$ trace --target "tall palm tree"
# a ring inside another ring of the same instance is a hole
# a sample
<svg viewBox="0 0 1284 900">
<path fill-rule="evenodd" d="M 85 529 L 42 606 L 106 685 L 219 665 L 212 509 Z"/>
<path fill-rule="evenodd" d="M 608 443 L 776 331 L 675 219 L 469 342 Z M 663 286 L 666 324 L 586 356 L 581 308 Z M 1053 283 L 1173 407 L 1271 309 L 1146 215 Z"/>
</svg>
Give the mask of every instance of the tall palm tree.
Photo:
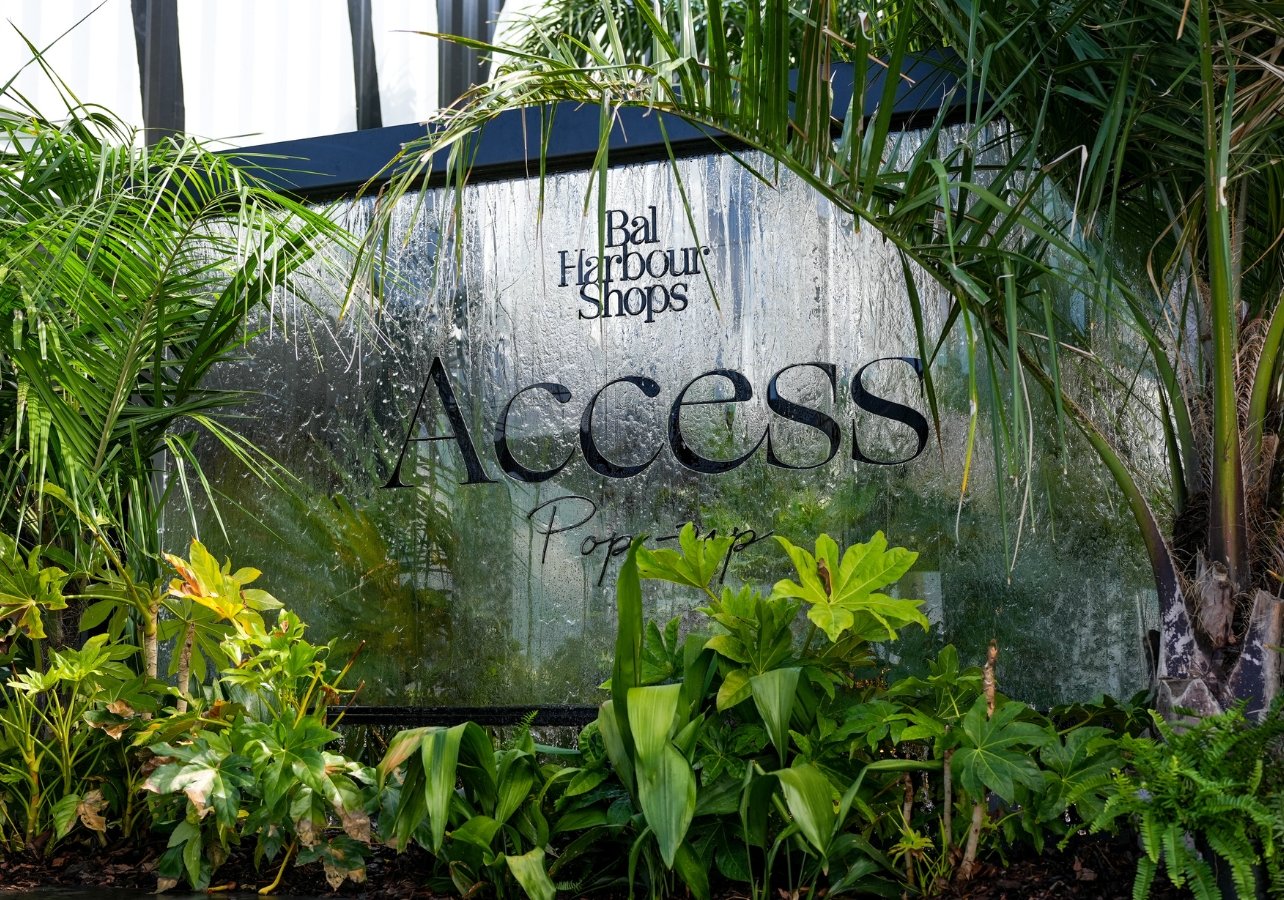
<svg viewBox="0 0 1284 900">
<path fill-rule="evenodd" d="M 192 446 L 199 433 L 211 434 L 263 475 L 271 468 L 215 414 L 236 397 L 210 387 L 205 376 L 250 337 L 247 315 L 266 304 L 324 249 L 348 239 L 325 215 L 277 194 L 195 140 L 167 139 L 145 150 L 136 133 L 103 109 L 82 104 L 49 72 L 62 91 L 68 108 L 57 118 L 45 118 L 7 85 L 0 88 L 0 531 L 11 538 L 2 571 L 55 564 L 69 572 L 108 574 L 119 590 L 120 607 L 140 614 L 149 671 L 154 675 L 160 514 L 165 490 L 158 455 L 166 450 L 176 462 L 174 481 L 185 493 L 206 484 Z M 0 600 L 0 621 L 39 598 L 9 597 Z"/>
<path fill-rule="evenodd" d="M 1284 462 L 1279 439 L 1284 420 L 1284 170 L 1284 2 L 1104 0 L 874 0 L 856 11 L 822 0 L 634 4 L 603 1 L 605 13 L 536 20 L 490 81 L 466 97 L 422 143 L 408 147 L 388 200 L 414 184 L 434 156 L 448 152 L 456 187 L 466 179 L 469 135 L 504 110 L 563 99 L 602 104 L 604 123 L 620 107 L 639 106 L 680 116 L 763 152 L 856 220 L 882 232 L 908 266 L 947 290 L 952 303 L 947 327 L 966 331 L 972 365 L 1007 387 L 989 400 L 972 387 L 974 406 L 999 418 L 999 458 L 1024 445 L 1031 425 L 1016 402 L 1032 381 L 1048 393 L 1062 420 L 1080 430 L 1124 492 L 1144 540 L 1159 594 L 1162 631 L 1158 664 L 1161 704 L 1210 712 L 1242 697 L 1260 712 L 1276 693 L 1284 544 Z M 951 47 L 960 85 L 907 163 L 892 150 L 892 100 L 917 47 Z M 837 60 L 847 60 L 858 87 L 876 66 L 886 70 L 886 88 L 876 109 L 834 109 L 832 81 Z M 1147 418 L 1167 449 L 1167 469 L 1157 484 L 1148 466 L 1129 455 L 1120 407 Z M 949 116 L 961 118 L 962 140 L 948 144 L 941 138 Z"/>
</svg>

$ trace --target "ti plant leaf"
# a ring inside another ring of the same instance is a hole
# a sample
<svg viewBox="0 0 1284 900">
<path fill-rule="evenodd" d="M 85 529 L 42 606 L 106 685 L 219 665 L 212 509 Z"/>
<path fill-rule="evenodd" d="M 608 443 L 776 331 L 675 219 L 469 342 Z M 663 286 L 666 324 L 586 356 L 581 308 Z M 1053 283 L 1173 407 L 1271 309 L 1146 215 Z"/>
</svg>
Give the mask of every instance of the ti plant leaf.
<svg viewBox="0 0 1284 900">
<path fill-rule="evenodd" d="M 840 555 L 838 545 L 826 534 L 817 537 L 815 555 L 781 537 L 776 537 L 790 557 L 799 576 L 799 581 L 781 580 L 774 587 L 772 597 L 800 598 L 808 605 L 808 618 L 827 635 L 831 642 L 836 642 L 846 634 L 853 634 L 866 641 L 894 640 L 899 630 L 911 624 L 919 624 L 926 630 L 930 624 L 918 609 L 923 601 L 894 598 L 876 591 L 899 580 L 911 567 L 918 554 L 905 548 L 889 548 L 881 530 L 866 543 L 853 545 Z"/>
</svg>

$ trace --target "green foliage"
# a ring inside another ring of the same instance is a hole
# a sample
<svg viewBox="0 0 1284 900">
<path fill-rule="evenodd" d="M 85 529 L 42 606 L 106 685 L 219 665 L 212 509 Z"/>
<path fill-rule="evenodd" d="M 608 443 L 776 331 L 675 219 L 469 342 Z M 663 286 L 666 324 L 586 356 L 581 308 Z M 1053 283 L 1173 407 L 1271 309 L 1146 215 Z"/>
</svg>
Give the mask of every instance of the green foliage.
<svg viewBox="0 0 1284 900">
<path fill-rule="evenodd" d="M 65 609 L 67 605 L 63 590 L 69 576 L 62 568 L 42 564 L 44 547 L 37 546 L 24 553 L 15 540 L 7 535 L 0 533 L 0 622 L 9 621 L 9 627 L 5 637 L 19 633 L 31 640 L 42 640 L 47 637 L 44 626 L 44 613 Z"/>
<path fill-rule="evenodd" d="M 153 770 L 142 786 L 151 794 L 152 820 L 171 830 L 167 849 L 157 865 L 161 891 L 185 879 L 191 887 L 202 891 L 235 845 L 252 837 L 255 865 L 280 858 L 282 870 L 293 855 L 298 865 L 320 860 L 332 885 L 364 879 L 364 857 L 373 838 L 371 820 L 377 800 L 373 770 L 325 750 L 339 735 L 326 725 L 325 706 L 337 699 L 344 670 L 335 671 L 325 662 L 329 649 L 305 641 L 303 624 L 289 612 L 281 611 L 274 626 L 267 629 L 259 616 L 228 608 L 237 625 L 220 646 L 227 665 L 195 701 L 195 710 L 157 720 L 144 727 L 134 741 L 154 755 Z M 248 582 L 247 569 L 230 578 L 228 566 L 211 569 L 235 587 Z M 327 834 L 332 821 L 339 824 L 343 834 Z M 182 567 L 186 578 L 194 569 Z"/>
<path fill-rule="evenodd" d="M 175 750 L 214 761 L 222 748 L 201 741 L 231 741 L 217 769 L 227 790 L 251 790 L 236 777 L 240 758 L 268 766 L 264 747 L 304 746 L 299 735 L 285 730 L 247 736 L 224 694 L 237 694 L 239 709 L 278 710 L 280 679 L 238 686 L 235 678 L 263 669 L 254 658 L 234 677 L 228 651 L 297 640 L 300 631 L 283 615 L 272 637 L 258 612 L 273 605 L 263 593 L 237 589 L 252 573 L 222 570 L 195 544 L 179 591 L 167 604 L 160 578 L 159 527 L 164 485 L 177 486 L 188 500 L 194 488 L 209 489 L 193 448 L 199 434 L 218 442 L 260 478 L 279 479 L 281 472 L 216 417 L 236 396 L 211 388 L 205 377 L 252 335 L 246 317 L 289 288 L 304 267 L 323 264 L 328 248 L 351 244 L 343 229 L 321 212 L 273 191 L 195 139 L 168 139 L 150 145 L 100 107 L 81 105 L 32 47 L 32 61 L 55 84 L 68 107 L 47 118 L 6 85 L 0 91 L 0 492 L 0 736 L 0 851 L 51 850 L 78 828 L 131 840 L 148 825 L 149 809 L 140 792 L 146 762 L 138 744 L 167 738 Z M 194 883 L 201 878 L 201 844 L 180 833 L 173 843 Z M 162 641 L 179 667 L 179 694 L 155 677 Z M 183 785 L 202 803 L 198 824 L 217 798 L 199 788 L 208 773 L 191 771 Z M 188 664 L 206 688 L 195 690 L 196 712 L 173 714 L 189 702 Z M 156 461 L 165 456 L 174 463 L 171 480 L 157 479 Z M 222 679 L 208 677 L 206 659 L 225 671 Z M 166 605 L 179 617 L 162 624 Z"/>
<path fill-rule="evenodd" d="M 925 625 L 918 602 L 877 593 L 907 572 L 914 554 L 888 545 L 883 535 L 844 550 L 822 535 L 814 555 L 782 541 L 796 574 L 766 597 L 748 587 L 715 586 L 730 539 L 698 541 L 687 527 L 676 550 L 647 551 L 635 540 L 618 579 L 617 658 L 597 720 L 582 732 L 572 765 L 530 763 L 503 811 L 496 812 L 501 754 L 475 725 L 421 729 L 398 734 L 378 770 L 389 803 L 385 813 L 394 846 L 416 842 L 433 853 L 455 889 L 465 893 L 487 883 L 503 894 L 518 884 L 533 897 L 552 883 L 607 891 L 628 885 L 654 896 L 710 896 L 720 880 L 761 898 L 777 887 L 895 894 L 910 886 L 927 891 L 952 877 L 971 810 L 998 802 L 1000 812 L 984 822 L 984 846 L 993 849 L 1066 833 L 1077 809 L 1098 811 L 1110 767 L 1122 763 L 1110 731 L 1095 725 L 1058 731 L 1051 719 L 997 694 L 991 715 L 980 668 L 963 668 L 953 647 L 946 647 L 925 676 L 882 686 L 878 679 L 878 645 L 910 625 Z M 643 580 L 668 580 L 703 595 L 705 623 L 684 636 L 676 619 L 661 627 L 643 617 Z M 832 636 L 809 615 L 820 608 L 846 613 L 824 617 Z M 1085 706 L 1073 715 L 1091 721 L 1106 707 Z"/>
<path fill-rule="evenodd" d="M 48 853 L 79 823 L 104 839 L 109 825 L 118 826 L 126 837 L 134 831 L 140 811 L 134 795 L 138 781 L 137 762 L 128 755 L 125 737 L 136 729 L 142 715 L 154 712 L 165 686 L 136 673 L 125 663 L 137 654 L 136 647 L 108 645 L 106 634 L 89 638 L 81 649 L 54 651 L 44 669 L 15 673 L 0 696 L 0 849 L 30 847 L 49 835 L 43 851 Z"/>
<path fill-rule="evenodd" d="M 1093 831 L 1114 826 L 1121 817 L 1134 821 L 1146 855 L 1139 861 L 1133 897 L 1144 898 L 1161 867 L 1175 886 L 1186 886 L 1201 900 L 1222 898 L 1214 866 L 1218 860 L 1228 869 L 1238 897 L 1256 897 L 1259 884 L 1253 867 L 1264 862 L 1274 883 L 1279 884 L 1282 869 L 1275 848 L 1280 825 L 1279 810 L 1271 808 L 1261 790 L 1267 765 L 1274 766 L 1277 781 L 1284 761 L 1266 750 L 1284 731 L 1278 704 L 1264 724 L 1250 728 L 1241 708 L 1185 724 L 1179 730 L 1155 714 L 1152 719 L 1161 739 L 1125 735 L 1119 744 L 1129 764 L 1112 775 L 1104 804 L 1090 823 Z"/>
<path fill-rule="evenodd" d="M 548 900 L 556 893 L 546 867 L 545 848 L 549 845 L 550 827 L 539 802 L 549 786 L 549 769 L 539 764 L 529 732 L 525 732 L 514 747 L 498 748 L 478 725 L 468 723 L 448 728 L 432 727 L 400 732 L 377 768 L 379 789 L 384 795 L 389 822 L 383 826 L 385 835 L 394 847 L 405 848 L 412 840 L 432 852 L 449 874 L 443 888 L 466 896 L 488 884 L 501 896 L 513 896 L 517 887 L 536 900 Z"/>
<path fill-rule="evenodd" d="M 840 562 L 837 544 L 825 534 L 817 538 L 815 556 L 783 538 L 778 538 L 793 562 L 802 585 L 786 579 L 776 582 L 772 596 L 801 598 L 808 606 L 808 618 L 825 632 L 831 642 L 837 642 L 846 632 L 862 642 L 893 640 L 901 629 L 912 623 L 928 628 L 929 622 L 917 609 L 921 601 L 898 600 L 876 591 L 895 582 L 911 568 L 918 554 L 903 548 L 887 549 L 887 542 L 881 530 L 868 543 L 851 545 L 843 554 Z"/>
</svg>

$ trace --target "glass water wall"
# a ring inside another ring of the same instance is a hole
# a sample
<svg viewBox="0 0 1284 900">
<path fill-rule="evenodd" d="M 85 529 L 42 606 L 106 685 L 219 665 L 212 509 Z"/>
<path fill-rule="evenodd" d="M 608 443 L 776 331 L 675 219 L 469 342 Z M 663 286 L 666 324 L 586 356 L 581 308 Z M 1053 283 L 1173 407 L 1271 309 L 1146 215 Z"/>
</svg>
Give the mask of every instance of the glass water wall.
<svg viewBox="0 0 1284 900">
<path fill-rule="evenodd" d="M 991 446 L 979 437 L 964 491 L 970 413 L 966 349 L 957 328 L 932 363 L 940 416 L 933 416 L 922 389 L 920 352 L 901 262 L 873 228 L 858 228 L 796 180 L 770 188 L 725 155 L 679 160 L 659 162 L 610 170 L 604 235 L 586 172 L 550 175 L 542 191 L 537 178 L 473 184 L 464 191 L 462 225 L 452 232 L 453 199 L 441 189 L 403 199 L 378 302 L 344 295 L 339 279 L 318 286 L 313 304 L 280 302 L 245 358 L 222 371 L 224 386 L 251 392 L 235 425 L 300 479 L 287 490 L 263 484 L 207 446 L 218 508 L 198 499 L 192 520 L 174 506 L 167 541 L 179 550 L 193 527 L 210 547 L 264 571 L 263 585 L 304 616 L 317 640 L 336 637 L 344 650 L 366 642 L 358 666 L 365 703 L 440 705 L 598 703 L 613 641 L 614 580 L 631 536 L 646 535 L 648 546 L 674 546 L 681 526 L 736 537 L 722 577 L 767 588 L 789 570 L 774 534 L 808 546 L 824 531 L 844 545 L 878 532 L 921 553 L 899 593 L 924 599 L 935 629 L 891 648 L 897 664 L 911 669 L 946 641 L 977 663 L 990 637 L 1000 642 L 1000 688 L 1035 703 L 1131 692 L 1145 685 L 1143 634 L 1153 615 L 1153 590 L 1132 522 L 1111 481 L 1085 446 L 1057 452 L 1051 413 L 1028 398 L 1046 441 L 1000 497 Z M 699 596 L 646 584 L 649 616 L 693 623 Z M 924 334 L 932 345 L 945 326 L 946 300 L 923 278 Z M 362 200 L 345 212 L 358 231 L 371 211 Z"/>
</svg>

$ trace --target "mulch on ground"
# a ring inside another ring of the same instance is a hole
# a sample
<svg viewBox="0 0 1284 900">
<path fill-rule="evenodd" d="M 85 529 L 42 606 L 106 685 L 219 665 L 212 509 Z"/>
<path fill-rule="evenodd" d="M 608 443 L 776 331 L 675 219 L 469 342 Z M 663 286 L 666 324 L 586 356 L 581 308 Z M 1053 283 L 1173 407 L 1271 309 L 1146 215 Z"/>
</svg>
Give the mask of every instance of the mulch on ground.
<svg viewBox="0 0 1284 900">
<path fill-rule="evenodd" d="M 1010 858 L 1005 866 L 985 865 L 972 882 L 951 886 L 941 897 L 955 900 L 1130 900 L 1138 850 L 1135 838 L 1096 836 L 1077 838 L 1064 852 L 1049 848 L 1045 853 Z M 17 856 L 0 860 L 0 893 L 58 886 L 127 889 L 149 892 L 156 890 L 155 865 L 163 846 L 79 847 L 69 845 L 58 849 L 48 860 Z M 336 893 L 330 890 L 320 866 L 288 867 L 278 893 L 299 896 L 431 900 L 442 897 L 423 886 L 431 863 L 426 853 L 412 848 L 401 855 L 380 847 L 369 860 L 365 884 L 344 883 Z M 248 855 L 238 852 L 219 871 L 215 889 L 251 892 L 271 882 L 276 868 L 268 866 L 256 874 Z M 1152 900 L 1175 900 L 1192 896 L 1188 891 L 1174 889 L 1161 874 L 1152 891 Z M 733 900 L 744 895 L 731 891 L 723 894 L 723 900 Z M 787 897 L 782 890 L 782 900 L 807 900 Z"/>
</svg>

